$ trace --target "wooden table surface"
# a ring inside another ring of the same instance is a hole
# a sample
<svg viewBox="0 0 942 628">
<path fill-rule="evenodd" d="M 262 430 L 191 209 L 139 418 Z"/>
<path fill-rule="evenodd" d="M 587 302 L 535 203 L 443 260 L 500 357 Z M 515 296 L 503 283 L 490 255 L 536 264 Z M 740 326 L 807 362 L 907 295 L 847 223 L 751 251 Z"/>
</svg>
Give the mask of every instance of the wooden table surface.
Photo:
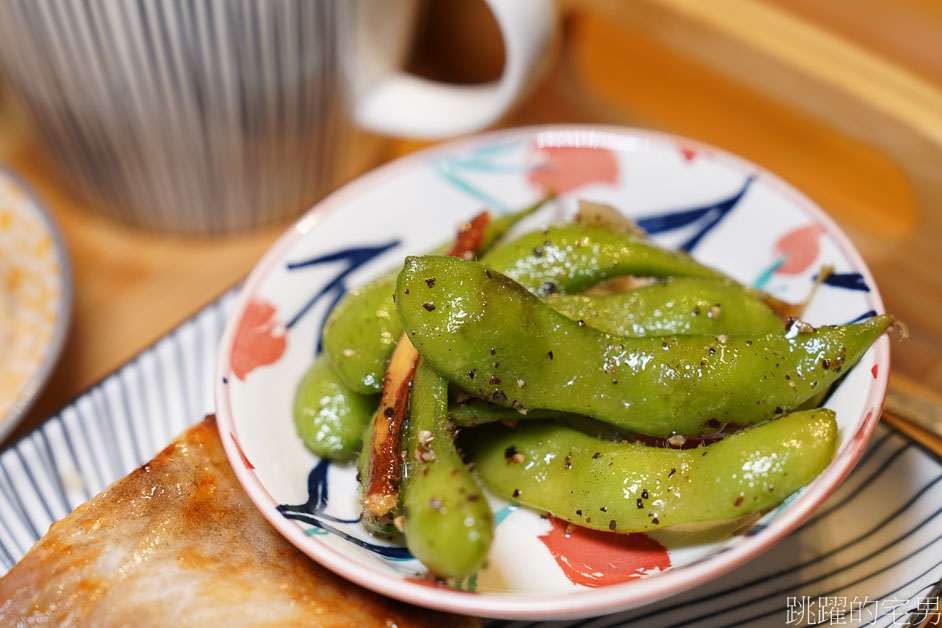
<svg viewBox="0 0 942 628">
<path fill-rule="evenodd" d="M 868 260 L 885 295 L 887 309 L 912 323 L 913 337 L 894 347 L 894 376 L 922 393 L 942 388 L 942 318 L 926 304 L 942 300 L 942 274 L 936 266 L 916 277 L 898 274 L 898 251 L 935 260 L 941 252 L 930 248 L 931 237 L 912 238 L 914 233 L 939 226 L 925 194 L 918 194 L 900 160 L 878 147 L 711 68 L 631 23 L 612 19 L 603 12 L 575 13 L 565 3 L 560 37 L 545 77 L 501 126 L 563 122 L 601 122 L 654 128 L 693 137 L 739 154 L 776 172 L 813 198 L 843 226 Z M 0 114 L 0 159 L 16 171 L 40 194 L 63 230 L 71 258 L 74 283 L 73 319 L 65 349 L 53 376 L 30 413 L 5 442 L 14 440 L 244 277 L 286 225 L 229 238 L 182 238 L 138 231 L 96 216 L 44 160 L 38 147 L 13 114 Z M 464 79 L 485 77 L 501 64 L 499 47 L 480 45 L 473 55 L 453 54 L 450 63 L 426 62 L 425 67 Z M 428 146 L 422 142 L 388 139 L 376 163 Z M 438 30 L 438 40 L 451 40 L 450 46 L 475 45 L 474 38 L 450 36 L 447 23 Z M 467 15 L 451 19 L 466 26 Z"/>
</svg>

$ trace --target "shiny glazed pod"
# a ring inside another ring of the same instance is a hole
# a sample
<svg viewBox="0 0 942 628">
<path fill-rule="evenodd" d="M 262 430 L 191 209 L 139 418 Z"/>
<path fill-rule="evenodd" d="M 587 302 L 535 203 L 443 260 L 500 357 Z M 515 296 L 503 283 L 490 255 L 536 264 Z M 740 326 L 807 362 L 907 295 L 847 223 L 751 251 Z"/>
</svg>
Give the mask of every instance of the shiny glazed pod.
<svg viewBox="0 0 942 628">
<path fill-rule="evenodd" d="M 725 423 L 754 424 L 799 407 L 856 362 L 895 319 L 884 314 L 855 325 L 821 328 L 805 334 L 774 333 L 750 336 L 688 336 L 637 338 L 608 334 L 583 326 L 550 309 L 522 286 L 478 263 L 443 257 L 409 258 L 397 280 L 397 304 L 403 324 L 417 350 L 443 375 L 473 396 L 523 411 L 545 409 L 582 414 L 650 436 L 695 435 L 715 431 Z"/>
</svg>

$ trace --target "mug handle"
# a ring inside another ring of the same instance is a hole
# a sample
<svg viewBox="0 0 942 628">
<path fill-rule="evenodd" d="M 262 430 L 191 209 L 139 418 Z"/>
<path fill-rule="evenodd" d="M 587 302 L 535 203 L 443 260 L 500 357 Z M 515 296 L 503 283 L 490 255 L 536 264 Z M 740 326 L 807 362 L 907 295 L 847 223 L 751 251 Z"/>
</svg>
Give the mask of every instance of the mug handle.
<svg viewBox="0 0 942 628">
<path fill-rule="evenodd" d="M 550 41 L 555 23 L 555 8 L 552 0 L 485 0 L 498 23 L 505 45 L 505 63 L 502 75 L 498 81 L 484 85 L 460 86 L 431 81 L 401 72 L 384 77 L 364 94 L 354 108 L 354 120 L 364 129 L 382 134 L 405 136 L 421 139 L 431 139 L 475 131 L 487 127 L 501 117 L 528 87 L 537 65 Z"/>
</svg>

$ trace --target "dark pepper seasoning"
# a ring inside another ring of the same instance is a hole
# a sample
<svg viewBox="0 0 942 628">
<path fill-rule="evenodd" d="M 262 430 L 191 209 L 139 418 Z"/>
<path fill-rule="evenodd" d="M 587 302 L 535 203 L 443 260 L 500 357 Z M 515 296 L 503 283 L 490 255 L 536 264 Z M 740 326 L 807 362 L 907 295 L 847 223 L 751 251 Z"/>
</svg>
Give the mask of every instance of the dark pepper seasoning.
<svg viewBox="0 0 942 628">
<path fill-rule="evenodd" d="M 434 310 L 435 309 L 435 305 L 433 303 L 427 302 L 423 304 L 424 309 L 425 309 L 430 312 Z"/>
<path fill-rule="evenodd" d="M 617 526 L 617 522 L 614 519 L 609 522 L 609 529 L 613 531 L 616 530 Z"/>
<path fill-rule="evenodd" d="M 433 288 L 434 287 L 436 282 L 436 278 L 432 277 L 434 278 L 428 278 L 424 280 L 429 288 Z"/>
</svg>

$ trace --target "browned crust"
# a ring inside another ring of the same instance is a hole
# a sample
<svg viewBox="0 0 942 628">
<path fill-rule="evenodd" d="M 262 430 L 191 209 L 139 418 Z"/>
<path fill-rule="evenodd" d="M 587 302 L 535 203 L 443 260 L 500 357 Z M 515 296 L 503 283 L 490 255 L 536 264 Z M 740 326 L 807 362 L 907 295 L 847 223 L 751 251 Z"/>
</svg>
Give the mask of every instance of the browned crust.
<svg viewBox="0 0 942 628">
<path fill-rule="evenodd" d="M 0 625 L 46 625 L 69 626 L 104 625 L 164 626 L 201 625 L 343 626 L 403 626 L 480 625 L 480 620 L 445 615 L 396 602 L 365 590 L 320 567 L 287 542 L 259 513 L 238 483 L 226 458 L 212 417 L 183 434 L 158 455 L 56 524 L 0 582 Z"/>
</svg>

